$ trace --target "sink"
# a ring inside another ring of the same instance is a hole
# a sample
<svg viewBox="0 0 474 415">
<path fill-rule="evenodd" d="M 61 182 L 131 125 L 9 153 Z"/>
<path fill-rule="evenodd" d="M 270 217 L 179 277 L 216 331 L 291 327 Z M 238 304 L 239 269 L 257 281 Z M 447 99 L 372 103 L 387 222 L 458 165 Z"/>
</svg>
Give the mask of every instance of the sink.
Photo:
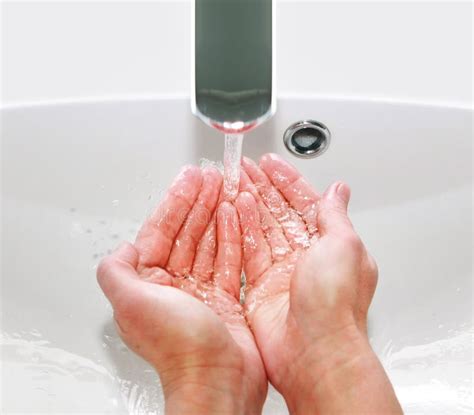
<svg viewBox="0 0 474 415">
<path fill-rule="evenodd" d="M 151 211 L 180 167 L 186 163 L 199 163 L 200 159 L 222 160 L 224 139 L 192 116 L 187 97 L 107 100 L 6 107 L 2 110 L 2 327 L 1 348 L 2 412 L 95 413 L 163 413 L 163 400 L 156 374 L 122 344 L 113 327 L 111 309 L 97 285 L 94 274 L 98 261 L 123 239 L 132 240 L 145 216 Z M 271 151 L 287 156 L 319 190 L 340 178 L 352 187 L 351 218 L 379 265 L 379 283 L 369 317 L 371 343 L 389 374 L 406 414 L 469 414 L 474 410 L 472 398 L 472 151 L 472 109 L 366 99 L 309 96 L 280 98 L 275 117 L 245 138 L 243 153 L 254 158 Z M 288 125 L 303 119 L 314 119 L 326 125 L 332 133 L 331 146 L 323 156 L 309 160 L 295 159 L 284 147 L 282 136 Z M 265 414 L 286 414 L 285 402 L 271 389 L 265 407 Z"/>
</svg>

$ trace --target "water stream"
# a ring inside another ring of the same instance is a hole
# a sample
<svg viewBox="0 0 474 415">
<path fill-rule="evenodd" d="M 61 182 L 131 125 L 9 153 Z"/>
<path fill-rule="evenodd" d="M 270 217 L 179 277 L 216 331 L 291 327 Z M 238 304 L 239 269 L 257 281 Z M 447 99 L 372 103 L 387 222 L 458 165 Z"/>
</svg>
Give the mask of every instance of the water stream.
<svg viewBox="0 0 474 415">
<path fill-rule="evenodd" d="M 237 197 L 240 179 L 240 165 L 242 152 L 243 134 L 226 134 L 225 137 L 224 162 L 224 196 L 225 200 L 232 201 Z"/>
</svg>

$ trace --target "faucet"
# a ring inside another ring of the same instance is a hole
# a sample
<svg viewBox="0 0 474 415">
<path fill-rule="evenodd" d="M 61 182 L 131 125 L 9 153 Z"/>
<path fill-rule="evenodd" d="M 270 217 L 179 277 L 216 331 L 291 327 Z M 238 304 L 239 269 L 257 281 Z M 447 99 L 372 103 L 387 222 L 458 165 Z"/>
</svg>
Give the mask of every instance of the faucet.
<svg viewBox="0 0 474 415">
<path fill-rule="evenodd" d="M 244 133 L 256 127 L 272 116 L 276 109 L 273 42 L 274 22 L 274 5 L 272 0 L 193 0 L 194 49 L 192 75 L 192 112 L 207 124 L 225 133 Z"/>
</svg>

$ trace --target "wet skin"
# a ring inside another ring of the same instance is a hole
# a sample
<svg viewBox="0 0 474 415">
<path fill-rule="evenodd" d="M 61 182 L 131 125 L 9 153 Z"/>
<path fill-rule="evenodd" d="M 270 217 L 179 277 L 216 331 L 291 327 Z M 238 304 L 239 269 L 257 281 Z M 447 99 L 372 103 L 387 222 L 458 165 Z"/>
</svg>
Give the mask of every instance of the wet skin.
<svg viewBox="0 0 474 415">
<path fill-rule="evenodd" d="M 187 167 L 175 180 L 162 203 L 143 226 L 134 245 L 126 243 L 101 263 L 98 272 L 99 283 L 112 304 L 119 332 L 129 347 L 153 365 L 160 375 L 165 395 L 167 413 L 260 413 L 266 395 L 267 379 L 282 393 L 291 413 L 344 413 L 350 406 L 354 413 L 400 413 L 400 408 L 387 378 L 367 340 L 366 316 L 375 288 L 377 276 L 376 265 L 357 236 L 347 216 L 348 186 L 336 182 L 322 196 L 315 191 L 296 169 L 277 156 L 269 154 L 262 158 L 259 165 L 248 159 L 243 160 L 239 195 L 233 203 L 223 202 L 220 193 L 222 178 L 218 170 Z M 239 303 L 240 278 L 242 266 L 247 278 L 244 308 Z M 369 392 L 375 399 L 360 398 Z"/>
</svg>

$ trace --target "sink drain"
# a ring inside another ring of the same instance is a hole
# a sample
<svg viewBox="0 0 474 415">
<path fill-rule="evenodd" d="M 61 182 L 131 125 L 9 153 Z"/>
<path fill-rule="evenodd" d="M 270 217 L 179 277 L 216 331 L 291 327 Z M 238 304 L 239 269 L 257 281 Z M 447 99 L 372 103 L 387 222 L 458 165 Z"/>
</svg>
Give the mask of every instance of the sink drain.
<svg viewBox="0 0 474 415">
<path fill-rule="evenodd" d="M 324 124 L 311 120 L 304 120 L 292 124 L 285 132 L 283 137 L 286 148 L 297 157 L 304 158 L 311 158 L 316 157 L 324 153 L 330 145 L 330 132 Z"/>
</svg>

